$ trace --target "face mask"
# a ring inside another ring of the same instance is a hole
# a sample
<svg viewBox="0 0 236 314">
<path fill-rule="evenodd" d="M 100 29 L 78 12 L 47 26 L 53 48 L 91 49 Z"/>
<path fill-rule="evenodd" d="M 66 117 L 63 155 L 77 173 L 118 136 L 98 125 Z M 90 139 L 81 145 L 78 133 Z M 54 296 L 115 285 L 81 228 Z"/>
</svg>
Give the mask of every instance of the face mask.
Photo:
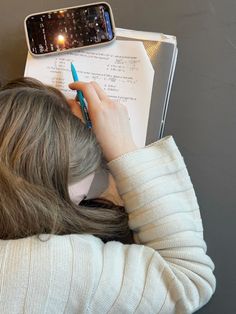
<svg viewBox="0 0 236 314">
<path fill-rule="evenodd" d="M 70 199 L 76 204 L 78 204 L 87 196 L 91 185 L 95 175 L 95 173 L 92 173 L 84 178 L 80 181 L 71 185 L 68 187 Z"/>
</svg>

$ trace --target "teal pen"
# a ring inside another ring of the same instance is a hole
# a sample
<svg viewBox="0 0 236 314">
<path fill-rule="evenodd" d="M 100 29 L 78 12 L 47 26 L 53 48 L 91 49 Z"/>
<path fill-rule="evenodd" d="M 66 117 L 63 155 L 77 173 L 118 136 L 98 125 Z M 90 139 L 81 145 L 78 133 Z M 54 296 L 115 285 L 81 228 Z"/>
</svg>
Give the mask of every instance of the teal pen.
<svg viewBox="0 0 236 314">
<path fill-rule="evenodd" d="M 83 93 L 81 91 L 77 90 L 77 100 L 79 100 L 83 117 L 87 127 L 90 128 L 92 127 L 91 120 L 90 120 L 86 104 L 84 98 Z M 74 82 L 78 82 L 79 80 L 78 75 L 74 66 L 72 62 L 71 63 L 71 69 Z"/>
</svg>

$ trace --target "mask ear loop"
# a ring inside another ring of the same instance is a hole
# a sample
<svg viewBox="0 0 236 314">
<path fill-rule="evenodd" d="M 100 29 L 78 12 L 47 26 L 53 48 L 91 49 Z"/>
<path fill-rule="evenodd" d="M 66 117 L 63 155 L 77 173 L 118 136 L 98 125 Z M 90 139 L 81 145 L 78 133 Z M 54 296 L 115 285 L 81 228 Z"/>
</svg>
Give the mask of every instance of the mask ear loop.
<svg viewBox="0 0 236 314">
<path fill-rule="evenodd" d="M 79 206 L 82 201 L 87 200 L 86 197 L 87 199 L 87 195 L 83 195 L 85 196 L 79 201 L 80 202 L 75 204 L 78 206 Z"/>
</svg>

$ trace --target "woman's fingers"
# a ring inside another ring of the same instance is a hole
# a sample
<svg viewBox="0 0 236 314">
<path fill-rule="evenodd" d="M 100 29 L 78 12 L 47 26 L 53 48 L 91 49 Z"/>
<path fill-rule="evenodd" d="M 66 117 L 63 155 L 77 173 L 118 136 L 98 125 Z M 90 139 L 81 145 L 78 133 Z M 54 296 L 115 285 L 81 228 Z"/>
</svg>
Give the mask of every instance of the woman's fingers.
<svg viewBox="0 0 236 314">
<path fill-rule="evenodd" d="M 78 90 L 82 91 L 83 94 L 89 106 L 89 107 L 93 108 L 97 107 L 101 105 L 101 101 L 99 97 L 95 88 L 92 83 L 77 82 L 69 84 L 69 87 L 73 90 Z M 89 111 L 89 108 L 88 109 Z"/>
<path fill-rule="evenodd" d="M 105 101 L 109 99 L 108 95 L 106 93 L 100 86 L 97 82 L 93 81 L 92 81 L 88 83 L 81 82 L 77 82 L 69 84 L 69 87 L 74 90 L 80 90 L 84 93 L 85 93 L 91 88 L 96 91 L 97 96 L 99 97 L 100 101 Z M 87 96 L 84 94 L 85 98 Z M 79 84 L 81 85 L 78 85 Z"/>
<path fill-rule="evenodd" d="M 90 82 L 96 91 L 101 101 L 105 101 L 109 99 L 108 95 L 106 93 L 100 86 L 97 82 L 93 81 L 91 82 Z"/>
</svg>

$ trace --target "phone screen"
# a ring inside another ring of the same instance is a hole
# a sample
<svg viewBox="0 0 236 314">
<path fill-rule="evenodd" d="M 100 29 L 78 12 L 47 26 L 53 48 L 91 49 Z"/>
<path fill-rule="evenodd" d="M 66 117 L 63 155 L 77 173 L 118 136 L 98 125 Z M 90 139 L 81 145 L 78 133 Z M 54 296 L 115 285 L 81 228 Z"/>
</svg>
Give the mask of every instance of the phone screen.
<svg viewBox="0 0 236 314">
<path fill-rule="evenodd" d="M 114 38 L 114 31 L 109 7 L 105 4 L 97 4 L 75 8 L 71 8 L 34 15 L 29 16 L 26 21 L 26 26 L 28 34 L 28 39 L 31 52 L 39 55 L 81 47 L 102 43 L 110 41 Z"/>
</svg>

